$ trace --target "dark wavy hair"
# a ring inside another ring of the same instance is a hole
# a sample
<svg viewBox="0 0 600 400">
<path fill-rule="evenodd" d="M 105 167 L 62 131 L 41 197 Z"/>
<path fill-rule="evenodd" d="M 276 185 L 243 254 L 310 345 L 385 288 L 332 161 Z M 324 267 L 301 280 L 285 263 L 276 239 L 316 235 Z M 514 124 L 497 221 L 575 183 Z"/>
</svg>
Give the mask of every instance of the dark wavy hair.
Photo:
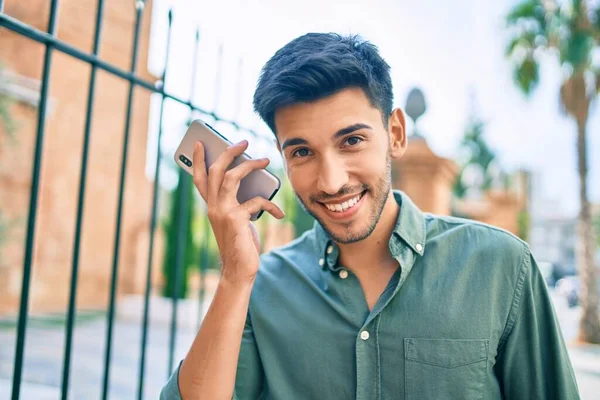
<svg viewBox="0 0 600 400">
<path fill-rule="evenodd" d="M 389 66 L 380 55 L 376 46 L 356 35 L 343 36 L 335 33 L 308 33 L 293 40 L 276 52 L 263 68 L 254 95 L 253 103 L 255 110 L 275 134 L 275 112 L 282 107 L 302 102 L 311 102 L 327 97 L 347 88 L 357 87 L 363 90 L 373 106 L 381 111 L 384 125 L 387 129 L 387 121 L 392 111 L 393 92 Z"/>
</svg>

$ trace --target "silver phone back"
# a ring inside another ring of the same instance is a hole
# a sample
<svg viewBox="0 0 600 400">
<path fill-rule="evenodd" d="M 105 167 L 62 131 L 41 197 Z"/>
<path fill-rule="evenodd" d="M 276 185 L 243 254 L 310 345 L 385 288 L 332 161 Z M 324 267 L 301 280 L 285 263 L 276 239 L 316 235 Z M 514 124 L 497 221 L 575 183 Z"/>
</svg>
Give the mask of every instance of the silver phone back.
<svg viewBox="0 0 600 400">
<path fill-rule="evenodd" d="M 199 141 L 203 143 L 205 154 L 205 162 L 207 170 L 216 160 L 231 144 L 227 139 L 220 134 L 211 126 L 200 120 L 194 120 L 190 125 L 186 133 L 174 155 L 175 162 L 192 176 L 193 174 L 193 166 L 187 165 L 181 160 L 181 155 L 193 163 L 194 144 Z M 237 194 L 237 199 L 240 204 L 258 196 L 271 200 L 280 188 L 280 180 L 275 175 L 264 169 L 253 171 L 240 181 L 240 187 Z M 245 152 L 233 161 L 229 168 L 230 169 L 238 165 L 245 160 L 251 159 Z M 261 211 L 250 216 L 252 221 L 257 220 L 263 212 Z"/>
</svg>

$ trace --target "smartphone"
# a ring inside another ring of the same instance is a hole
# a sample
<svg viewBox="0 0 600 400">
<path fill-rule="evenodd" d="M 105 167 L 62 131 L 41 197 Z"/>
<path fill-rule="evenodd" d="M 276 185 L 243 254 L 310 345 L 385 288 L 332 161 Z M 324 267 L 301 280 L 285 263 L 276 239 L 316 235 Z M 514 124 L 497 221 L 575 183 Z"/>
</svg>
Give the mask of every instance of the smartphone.
<svg viewBox="0 0 600 400">
<path fill-rule="evenodd" d="M 205 166 L 207 170 L 216 160 L 232 143 L 204 121 L 198 120 L 193 120 L 189 127 L 174 155 L 175 162 L 186 171 L 193 176 L 193 159 L 194 147 L 196 142 L 202 142 L 205 154 Z M 281 184 L 279 178 L 265 169 L 261 169 L 253 171 L 241 180 L 237 195 L 237 199 L 240 204 L 245 202 L 255 197 L 260 196 L 271 201 L 279 189 Z M 231 169 L 245 161 L 252 158 L 245 153 L 236 157 L 228 169 Z M 250 216 L 251 220 L 255 221 L 263 214 L 262 210 Z"/>
</svg>

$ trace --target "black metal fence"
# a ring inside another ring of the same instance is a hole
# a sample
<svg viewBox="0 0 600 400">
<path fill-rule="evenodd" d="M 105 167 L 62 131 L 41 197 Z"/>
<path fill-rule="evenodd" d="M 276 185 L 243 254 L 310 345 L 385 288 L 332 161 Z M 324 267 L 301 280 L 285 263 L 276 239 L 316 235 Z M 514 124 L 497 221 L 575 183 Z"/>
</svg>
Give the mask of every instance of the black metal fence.
<svg viewBox="0 0 600 400">
<path fill-rule="evenodd" d="M 130 58 L 130 69 L 126 71 L 99 58 L 99 49 L 101 41 L 104 11 L 104 0 L 98 0 L 92 49 L 90 53 L 84 52 L 57 38 L 59 0 L 51 0 L 47 32 L 42 31 L 26 24 L 4 13 L 4 0 L 0 0 L 0 27 L 45 45 L 40 97 L 37 119 L 37 133 L 33 158 L 33 168 L 22 277 L 22 285 L 17 327 L 17 335 L 12 386 L 12 400 L 20 399 L 23 371 L 25 343 L 28 316 L 28 306 L 30 293 L 40 178 L 50 77 L 54 52 L 60 52 L 91 65 L 89 84 L 79 186 L 68 306 L 62 372 L 61 399 L 68 398 L 73 346 L 73 333 L 76 314 L 76 302 L 84 201 L 86 193 L 86 180 L 91 128 L 93 117 L 97 71 L 101 69 L 129 83 L 122 150 L 117 208 L 116 230 L 112 263 L 109 304 L 107 318 L 106 343 L 103 364 L 102 399 L 106 399 L 109 393 L 111 360 L 115 314 L 115 303 L 121 239 L 121 225 L 123 217 L 123 203 L 134 95 L 134 89 L 138 87 L 157 93 L 161 96 L 158 138 L 156 143 L 157 159 L 155 170 L 150 224 L 150 238 L 145 286 L 140 358 L 137 379 L 137 399 L 143 398 L 149 318 L 149 301 L 154 248 L 154 233 L 157 227 L 157 217 L 160 169 L 161 165 L 161 139 L 163 135 L 164 100 L 173 101 L 189 107 L 190 113 L 197 113 L 230 125 L 237 130 L 246 131 L 256 137 L 261 137 L 255 131 L 241 128 L 236 121 L 222 118 L 214 112 L 202 109 L 192 103 L 197 74 L 192 73 L 190 99 L 183 99 L 165 91 L 171 40 L 172 12 L 169 10 L 165 66 L 160 80 L 156 82 L 147 81 L 136 75 L 141 24 L 146 4 L 144 0 L 129 0 L 135 8 L 135 22 L 132 52 Z M 181 233 L 176 251 L 177 261 L 174 266 L 176 279 L 170 328 L 169 355 L 169 370 L 173 366 L 177 324 L 177 291 L 181 283 L 185 248 L 185 234 Z M 186 216 L 181 212 L 177 222 L 179 227 L 183 227 Z M 187 196 L 183 196 L 178 200 L 182 209 L 186 209 Z M 196 33 L 194 54 L 198 55 L 199 32 Z M 201 266 L 206 262 L 204 250 L 199 256 Z M 218 99 L 220 74 L 218 71 L 216 95 Z M 204 292 L 201 276 L 200 302 Z M 186 176 L 186 184 L 190 185 L 190 179 Z"/>
</svg>

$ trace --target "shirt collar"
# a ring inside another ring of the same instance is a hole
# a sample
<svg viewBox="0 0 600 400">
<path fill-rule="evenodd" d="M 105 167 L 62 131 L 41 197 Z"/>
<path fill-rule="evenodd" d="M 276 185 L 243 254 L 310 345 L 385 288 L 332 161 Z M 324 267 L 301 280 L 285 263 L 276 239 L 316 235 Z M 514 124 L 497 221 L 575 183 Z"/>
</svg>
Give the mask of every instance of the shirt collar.
<svg viewBox="0 0 600 400">
<path fill-rule="evenodd" d="M 423 213 L 405 193 L 399 190 L 394 190 L 393 195 L 400 209 L 396 224 L 389 243 L 392 254 L 395 258 L 399 258 L 399 253 L 403 247 L 407 246 L 415 253 L 421 256 L 424 254 L 426 237 L 426 222 Z M 327 268 L 337 272 L 340 268 L 337 264 L 337 260 L 339 253 L 338 248 L 329 235 L 316 220 L 313 227 L 315 234 L 316 246 L 319 256 L 319 262 L 322 268 Z"/>
</svg>

